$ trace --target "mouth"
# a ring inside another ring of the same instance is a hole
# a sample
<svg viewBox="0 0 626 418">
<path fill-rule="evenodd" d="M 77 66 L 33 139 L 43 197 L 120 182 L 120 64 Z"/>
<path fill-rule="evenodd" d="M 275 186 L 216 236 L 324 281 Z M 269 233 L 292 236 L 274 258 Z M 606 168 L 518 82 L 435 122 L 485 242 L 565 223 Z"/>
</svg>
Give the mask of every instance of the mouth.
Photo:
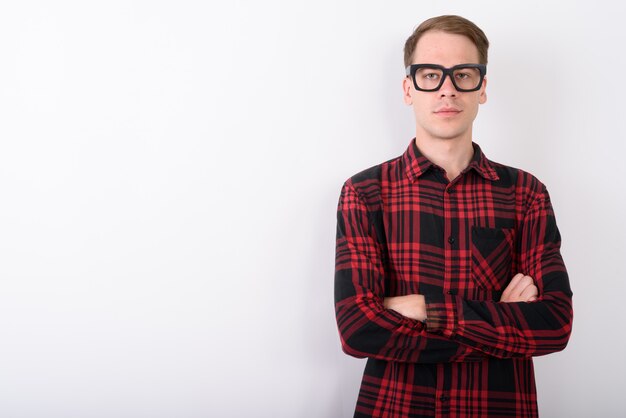
<svg viewBox="0 0 626 418">
<path fill-rule="evenodd" d="M 454 116 L 462 112 L 461 111 L 460 109 L 452 108 L 442 108 L 433 112 L 437 115 L 442 116 Z"/>
<path fill-rule="evenodd" d="M 434 111 L 435 115 L 443 117 L 453 117 L 461 113 L 461 110 L 457 109 L 447 108 L 443 108 L 445 109 L 441 109 Z"/>
</svg>

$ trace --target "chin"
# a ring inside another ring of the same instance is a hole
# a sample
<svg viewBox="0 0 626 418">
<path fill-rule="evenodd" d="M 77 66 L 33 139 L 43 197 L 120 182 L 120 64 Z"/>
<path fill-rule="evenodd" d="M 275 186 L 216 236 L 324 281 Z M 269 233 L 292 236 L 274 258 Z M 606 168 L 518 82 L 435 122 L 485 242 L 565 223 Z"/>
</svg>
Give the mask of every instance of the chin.
<svg viewBox="0 0 626 418">
<path fill-rule="evenodd" d="M 456 131 L 458 132 L 433 132 L 431 133 L 431 137 L 441 140 L 448 141 L 452 141 L 457 140 L 465 136 L 466 132 L 460 132 Z"/>
<path fill-rule="evenodd" d="M 417 131 L 422 133 L 428 137 L 439 140 L 452 141 L 469 136 L 470 138 L 472 132 L 471 125 L 468 127 L 466 123 L 460 123 L 463 122 L 459 120 L 453 121 L 452 120 L 446 121 L 432 121 L 422 120 L 423 124 L 418 122 L 417 127 L 418 127 Z"/>
</svg>

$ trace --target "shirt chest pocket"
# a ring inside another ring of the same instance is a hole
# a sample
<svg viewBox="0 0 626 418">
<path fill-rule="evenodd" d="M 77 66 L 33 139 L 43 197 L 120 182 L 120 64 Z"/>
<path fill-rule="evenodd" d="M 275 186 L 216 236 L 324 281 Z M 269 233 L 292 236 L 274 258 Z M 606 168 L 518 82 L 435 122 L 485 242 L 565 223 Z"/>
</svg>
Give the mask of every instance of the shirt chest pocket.
<svg viewBox="0 0 626 418">
<path fill-rule="evenodd" d="M 512 267 L 514 244 L 514 229 L 500 229 L 480 227 L 472 227 L 471 236 L 471 256 L 472 260 L 471 267 L 471 276 L 477 286 L 487 290 L 503 290 L 512 277 Z"/>
</svg>

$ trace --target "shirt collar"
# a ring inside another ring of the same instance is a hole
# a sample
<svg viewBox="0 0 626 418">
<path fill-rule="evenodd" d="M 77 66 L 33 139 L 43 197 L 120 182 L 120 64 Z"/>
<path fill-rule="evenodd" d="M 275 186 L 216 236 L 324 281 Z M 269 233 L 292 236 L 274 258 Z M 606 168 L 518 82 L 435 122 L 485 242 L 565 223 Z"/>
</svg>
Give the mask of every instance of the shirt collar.
<svg viewBox="0 0 626 418">
<path fill-rule="evenodd" d="M 412 183 L 429 169 L 437 166 L 425 157 L 419 150 L 414 138 L 405 152 L 402 156 L 402 160 L 404 164 L 406 175 Z M 478 144 L 472 143 L 474 150 L 474 154 L 467 168 L 463 170 L 463 174 L 473 169 L 485 179 L 494 181 L 500 179 L 492 164 L 483 153 Z"/>
</svg>

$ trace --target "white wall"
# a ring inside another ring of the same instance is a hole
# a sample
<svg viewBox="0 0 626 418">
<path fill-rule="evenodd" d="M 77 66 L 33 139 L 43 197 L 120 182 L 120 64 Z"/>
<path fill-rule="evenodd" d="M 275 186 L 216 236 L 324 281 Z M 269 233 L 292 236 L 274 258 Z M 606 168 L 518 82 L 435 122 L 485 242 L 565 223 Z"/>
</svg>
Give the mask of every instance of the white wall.
<svg viewBox="0 0 626 418">
<path fill-rule="evenodd" d="M 575 295 L 575 328 L 567 350 L 535 361 L 542 417 L 623 417 L 622 393 L 626 383 L 623 328 L 625 283 L 624 102 L 626 96 L 623 9 L 618 1 L 419 2 L 415 1 L 242 1 L 1 2 L 0 17 L 0 417 L 351 417 L 364 363 L 341 353 L 333 314 L 335 208 L 341 184 L 350 175 L 402 153 L 414 133 L 412 114 L 401 102 L 402 46 L 416 24 L 428 17 L 446 13 L 464 14 L 484 29 L 491 41 L 488 94 L 475 126 L 475 138 L 491 159 L 530 170 L 549 186 L 564 242 L 563 251 Z"/>
</svg>

